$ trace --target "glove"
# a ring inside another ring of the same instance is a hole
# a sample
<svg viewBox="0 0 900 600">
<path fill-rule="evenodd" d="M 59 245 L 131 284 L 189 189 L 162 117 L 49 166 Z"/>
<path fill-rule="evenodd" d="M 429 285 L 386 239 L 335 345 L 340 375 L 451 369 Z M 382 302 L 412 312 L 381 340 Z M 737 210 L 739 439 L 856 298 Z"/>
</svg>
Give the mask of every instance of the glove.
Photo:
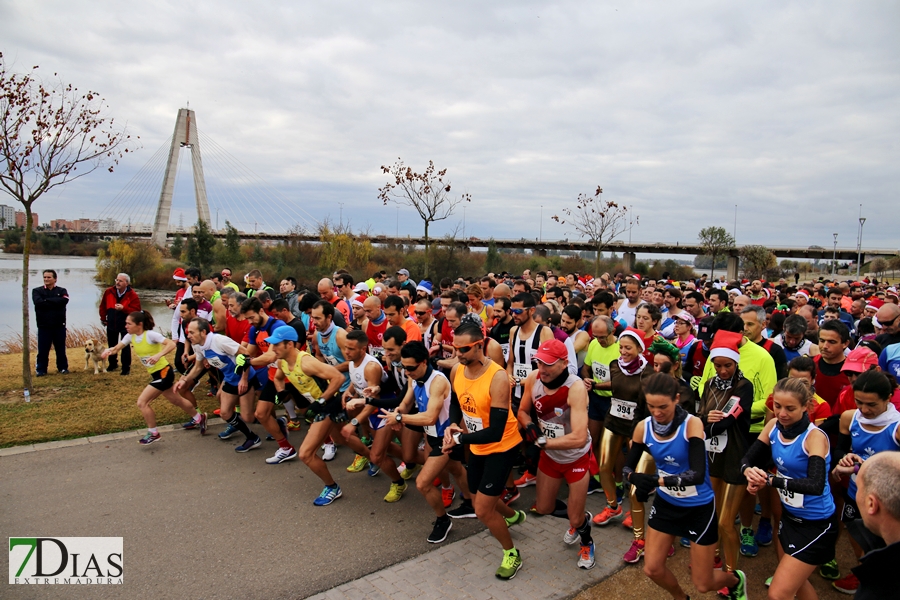
<svg viewBox="0 0 900 600">
<path fill-rule="evenodd" d="M 540 430 L 534 423 L 530 423 L 523 431 L 522 436 L 528 443 L 532 444 L 542 435 Z"/>
<path fill-rule="evenodd" d="M 247 359 L 246 355 L 238 354 L 235 359 L 236 366 L 234 370 L 234 374 L 241 374 L 246 369 Z"/>
<path fill-rule="evenodd" d="M 635 488 L 635 496 L 637 501 L 642 502 L 647 502 L 650 494 L 658 485 L 658 479 L 656 476 L 639 473 L 632 473 L 630 477 L 630 482 Z"/>
<path fill-rule="evenodd" d="M 701 380 L 701 376 L 694 376 L 690 379 L 689 383 L 692 390 L 696 391 L 699 389 Z"/>
</svg>

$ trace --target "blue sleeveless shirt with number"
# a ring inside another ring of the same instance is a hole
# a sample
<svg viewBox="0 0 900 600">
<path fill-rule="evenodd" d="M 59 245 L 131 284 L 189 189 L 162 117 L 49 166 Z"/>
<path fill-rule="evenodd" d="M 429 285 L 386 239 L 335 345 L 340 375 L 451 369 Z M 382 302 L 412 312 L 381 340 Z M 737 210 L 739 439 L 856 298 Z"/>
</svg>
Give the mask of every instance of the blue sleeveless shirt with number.
<svg viewBox="0 0 900 600">
<path fill-rule="evenodd" d="M 875 433 L 865 430 L 858 421 L 859 410 L 855 410 L 849 428 L 851 436 L 852 452 L 857 455 L 864 461 L 879 452 L 900 450 L 900 444 L 896 439 L 896 432 L 900 422 L 896 422 L 885 426 Z M 848 491 L 850 498 L 855 499 L 857 491 L 856 474 L 850 476 Z"/>
<path fill-rule="evenodd" d="M 819 429 L 811 422 L 806 432 L 786 442 L 781 439 L 777 427 L 773 427 L 769 437 L 772 453 L 772 458 L 776 466 L 778 476 L 788 479 L 802 479 L 808 477 L 808 468 L 809 456 L 804 444 L 811 432 Z M 803 519 L 816 520 L 829 519 L 835 513 L 835 506 L 830 489 L 827 475 L 823 495 L 812 496 L 781 489 L 777 490 L 785 510 L 795 517 Z M 825 459 L 826 465 L 826 473 L 830 472 L 830 453 L 826 453 Z"/>
<path fill-rule="evenodd" d="M 644 442 L 653 457 L 656 464 L 659 477 L 674 476 L 689 470 L 689 444 L 687 432 L 687 427 L 690 420 L 697 417 L 689 415 L 677 429 L 674 435 L 669 440 L 661 440 L 653 433 L 652 416 L 644 419 Z M 711 486 L 707 465 L 704 481 L 701 485 L 689 485 L 677 487 L 660 486 L 657 491 L 663 494 L 662 498 L 673 505 L 685 507 L 706 505 L 714 500 L 714 494 Z M 706 460 L 706 452 L 703 459 Z"/>
<path fill-rule="evenodd" d="M 433 369 L 429 377 L 421 384 L 414 380 L 412 382 L 416 407 L 419 413 L 424 413 L 427 411 L 430 398 L 429 393 L 432 382 L 437 378 L 442 378 L 447 379 L 445 375 L 437 369 Z M 444 435 L 444 432 L 450 422 L 449 410 L 451 397 L 451 392 L 449 384 L 448 389 L 447 396 L 442 399 L 442 406 L 439 412 L 438 419 L 434 425 L 424 426 L 424 430 L 427 435 L 439 438 Z"/>
<path fill-rule="evenodd" d="M 326 362 L 332 366 L 336 367 L 346 361 L 337 342 L 337 327 L 332 330 L 327 343 L 323 343 L 321 334 L 318 330 L 316 333 L 316 340 L 320 350 Z M 342 373 L 345 380 L 341 386 L 340 391 L 343 392 L 349 388 L 350 382 L 350 376 L 349 371 Z"/>
</svg>

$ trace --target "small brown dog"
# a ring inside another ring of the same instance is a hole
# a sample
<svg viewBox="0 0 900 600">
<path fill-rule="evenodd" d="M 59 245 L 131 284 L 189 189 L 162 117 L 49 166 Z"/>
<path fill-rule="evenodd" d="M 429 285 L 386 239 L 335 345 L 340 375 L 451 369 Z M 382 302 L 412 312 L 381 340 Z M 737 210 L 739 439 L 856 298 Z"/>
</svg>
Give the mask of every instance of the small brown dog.
<svg viewBox="0 0 900 600">
<path fill-rule="evenodd" d="M 88 370 L 91 363 L 93 363 L 94 370 L 94 374 L 98 374 L 98 371 L 107 372 L 107 361 L 101 357 L 104 349 L 101 345 L 95 344 L 94 340 L 87 340 L 85 347 L 86 358 L 84 370 Z"/>
</svg>

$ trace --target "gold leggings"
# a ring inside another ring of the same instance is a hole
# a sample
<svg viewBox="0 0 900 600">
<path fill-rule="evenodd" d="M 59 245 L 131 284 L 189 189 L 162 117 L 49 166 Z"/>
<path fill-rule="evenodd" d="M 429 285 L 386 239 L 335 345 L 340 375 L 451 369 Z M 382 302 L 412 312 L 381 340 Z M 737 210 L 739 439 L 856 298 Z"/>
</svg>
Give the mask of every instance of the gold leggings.
<svg viewBox="0 0 900 600">
<path fill-rule="evenodd" d="M 618 454 L 621 450 L 623 444 L 627 439 L 630 447 L 630 440 L 625 436 L 614 433 L 604 428 L 600 442 L 600 462 L 599 466 L 601 482 L 609 506 L 616 506 L 616 487 L 613 472 Z M 633 485 L 629 495 L 634 536 L 636 540 L 644 539 L 644 504 L 636 500 Z M 656 474 L 655 464 L 650 454 L 644 451 L 635 470 L 636 472 L 648 474 Z"/>
<path fill-rule="evenodd" d="M 720 553 L 726 571 L 732 571 L 736 570 L 739 551 L 739 536 L 734 523 L 745 495 L 746 485 L 727 484 L 721 478 L 711 478 L 711 485 L 713 489 L 718 513 L 718 525 Z"/>
</svg>

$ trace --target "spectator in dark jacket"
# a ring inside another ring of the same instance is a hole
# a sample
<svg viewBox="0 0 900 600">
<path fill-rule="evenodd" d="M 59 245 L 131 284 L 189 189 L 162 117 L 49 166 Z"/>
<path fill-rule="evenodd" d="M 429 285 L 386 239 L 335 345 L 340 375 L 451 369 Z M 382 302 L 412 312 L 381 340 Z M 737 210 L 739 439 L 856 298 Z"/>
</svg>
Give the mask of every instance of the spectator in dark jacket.
<svg viewBox="0 0 900 600">
<path fill-rule="evenodd" d="M 66 353 L 66 306 L 69 300 L 66 289 L 56 286 L 57 274 L 54 270 L 44 270 L 43 275 L 44 285 L 33 289 L 32 295 L 38 331 L 38 351 L 36 363 L 36 376 L 43 376 L 47 374 L 51 345 L 54 349 L 56 354 L 56 364 L 58 372 L 62 374 L 68 374 L 68 365 Z"/>
<path fill-rule="evenodd" d="M 99 311 L 101 322 L 107 329 L 107 339 L 108 347 L 112 348 L 118 343 L 121 337 L 127 334 L 125 327 L 125 319 L 132 312 L 141 311 L 141 304 L 136 292 L 130 287 L 130 276 L 124 273 L 119 273 L 116 278 L 115 285 L 105 290 L 100 302 Z M 130 346 L 125 346 L 121 352 L 122 368 L 121 375 L 130 375 L 131 357 Z M 116 355 L 110 355 L 108 371 L 114 371 L 118 368 Z"/>
</svg>

